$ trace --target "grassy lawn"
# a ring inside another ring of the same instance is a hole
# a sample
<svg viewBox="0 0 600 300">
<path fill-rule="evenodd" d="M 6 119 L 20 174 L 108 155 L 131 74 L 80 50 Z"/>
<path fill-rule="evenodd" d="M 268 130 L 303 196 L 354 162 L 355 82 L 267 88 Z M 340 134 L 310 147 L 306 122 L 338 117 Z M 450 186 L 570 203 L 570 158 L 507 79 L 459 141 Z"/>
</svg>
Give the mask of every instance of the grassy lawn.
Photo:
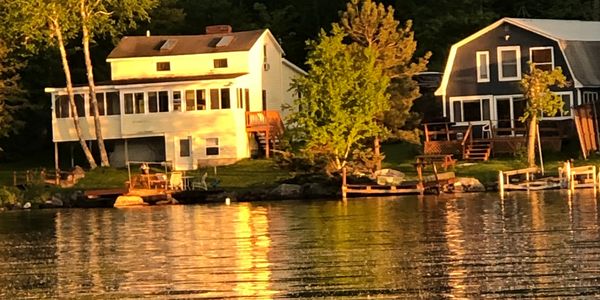
<svg viewBox="0 0 600 300">
<path fill-rule="evenodd" d="M 207 183 L 210 185 L 218 181 L 218 187 L 228 190 L 244 190 L 277 185 L 280 181 L 294 177 L 293 173 L 280 169 L 274 161 L 265 159 L 247 159 L 230 166 L 221 166 L 216 168 L 216 175 L 214 168 L 205 168 L 187 173 L 200 179 L 204 172 L 208 173 Z M 474 177 L 483 182 L 495 182 L 499 170 L 508 170 L 526 167 L 523 162 L 513 157 L 506 157 L 493 159 L 486 162 L 469 163 L 465 162 L 458 162 L 454 169 L 457 176 L 466 177 Z M 391 168 L 399 170 L 410 176 L 416 175 L 413 165 L 415 155 L 419 154 L 423 146 L 404 143 L 384 144 L 382 150 L 386 156 L 383 164 L 383 168 Z M 128 178 L 127 169 L 99 168 L 86 173 L 86 177 L 77 184 L 76 188 L 123 188 Z M 0 184 L 7 185 L 12 184 L 12 172 L 45 167 L 52 170 L 50 159 L 45 160 L 39 157 L 31 160 L 0 165 Z M 579 155 L 577 149 L 567 149 L 561 153 L 545 154 L 544 159 L 545 172 L 551 175 L 556 174 L 558 166 L 565 160 L 570 158 L 570 155 L 564 153 L 575 153 Z M 591 164 L 600 165 L 600 155 L 594 155 L 587 160 L 576 160 L 574 165 L 586 165 Z"/>
</svg>

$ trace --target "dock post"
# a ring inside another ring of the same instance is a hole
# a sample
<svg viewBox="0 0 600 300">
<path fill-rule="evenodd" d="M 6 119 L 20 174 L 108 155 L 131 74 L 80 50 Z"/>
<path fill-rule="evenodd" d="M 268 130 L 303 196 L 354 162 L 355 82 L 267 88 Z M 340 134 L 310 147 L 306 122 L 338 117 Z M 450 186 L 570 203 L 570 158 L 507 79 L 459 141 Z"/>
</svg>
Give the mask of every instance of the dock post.
<svg viewBox="0 0 600 300">
<path fill-rule="evenodd" d="M 345 165 L 342 169 L 342 197 L 343 201 L 345 201 L 347 197 L 347 188 L 346 169 Z"/>
<path fill-rule="evenodd" d="M 504 176 L 502 171 L 499 171 L 498 180 L 499 191 L 501 199 L 504 199 Z"/>
</svg>

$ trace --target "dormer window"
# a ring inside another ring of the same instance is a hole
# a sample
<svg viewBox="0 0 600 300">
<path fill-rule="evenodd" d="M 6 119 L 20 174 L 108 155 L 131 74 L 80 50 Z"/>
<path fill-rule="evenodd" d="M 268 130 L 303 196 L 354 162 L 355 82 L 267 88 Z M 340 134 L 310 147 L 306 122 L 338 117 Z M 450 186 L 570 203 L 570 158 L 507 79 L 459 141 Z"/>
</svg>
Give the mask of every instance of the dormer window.
<svg viewBox="0 0 600 300">
<path fill-rule="evenodd" d="M 214 62 L 214 68 L 226 68 L 228 67 L 228 63 L 227 59 L 215 59 Z"/>
<path fill-rule="evenodd" d="M 156 65 L 156 70 L 159 71 L 169 71 L 171 70 L 170 66 L 170 62 L 157 62 Z"/>
</svg>

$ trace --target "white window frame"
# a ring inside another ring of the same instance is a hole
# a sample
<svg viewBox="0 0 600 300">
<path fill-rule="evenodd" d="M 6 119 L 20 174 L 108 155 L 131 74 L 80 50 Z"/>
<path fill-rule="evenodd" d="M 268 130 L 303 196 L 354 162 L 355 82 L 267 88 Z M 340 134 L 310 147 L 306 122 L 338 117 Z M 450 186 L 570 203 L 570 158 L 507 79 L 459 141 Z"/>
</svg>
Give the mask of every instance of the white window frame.
<svg viewBox="0 0 600 300">
<path fill-rule="evenodd" d="M 599 93 L 594 91 L 586 91 L 582 92 L 582 104 L 587 104 L 594 103 L 592 102 L 598 103 L 599 95 Z"/>
<path fill-rule="evenodd" d="M 217 137 L 210 137 L 205 139 L 205 153 L 204 153 L 206 157 L 216 157 L 221 155 L 220 139 Z M 217 148 L 217 154 L 208 154 L 208 149 L 211 148 Z M 216 140 L 216 145 L 209 145 L 208 141 L 210 140 Z"/>
<path fill-rule="evenodd" d="M 538 50 L 545 50 L 550 49 L 551 59 L 551 69 L 554 69 L 555 66 L 554 55 L 553 47 L 549 46 L 545 46 L 547 47 L 533 47 L 529 48 L 529 57 L 531 62 L 534 63 L 533 60 L 533 51 Z"/>
<path fill-rule="evenodd" d="M 569 95 L 571 101 L 569 109 L 569 115 L 556 117 L 550 117 L 542 116 L 541 119 L 544 120 L 563 120 L 572 119 L 573 112 L 572 110 L 575 105 L 574 104 L 574 96 L 572 91 L 561 91 L 553 92 L 555 91 L 551 92 L 556 95 Z"/>
<path fill-rule="evenodd" d="M 479 83 L 490 82 L 490 72 L 489 55 L 489 51 L 477 51 L 476 53 L 476 57 L 477 77 L 477 82 Z M 482 64 L 481 59 L 481 55 L 485 55 L 485 59 L 486 61 L 484 62 L 487 70 L 486 75 L 487 73 L 487 78 L 482 78 L 482 74 L 480 72 Z"/>
<path fill-rule="evenodd" d="M 489 116 L 491 120 L 494 112 L 493 105 L 493 95 L 483 95 L 479 96 L 454 97 L 450 97 L 449 101 L 450 105 L 450 120 L 454 122 L 458 125 L 464 125 L 469 123 L 474 124 L 488 124 L 489 120 L 471 121 L 458 121 L 455 119 L 453 106 L 455 102 L 460 102 L 461 111 L 461 115 L 464 120 L 464 107 L 463 102 L 469 102 L 480 101 L 480 114 L 483 119 L 483 109 L 482 100 L 489 100 Z"/>
<path fill-rule="evenodd" d="M 498 81 L 513 81 L 521 79 L 521 57 L 520 46 L 503 46 L 497 48 L 497 55 L 498 77 Z M 515 51 L 517 75 L 512 77 L 504 77 L 502 69 L 502 53 L 507 51 Z"/>
</svg>

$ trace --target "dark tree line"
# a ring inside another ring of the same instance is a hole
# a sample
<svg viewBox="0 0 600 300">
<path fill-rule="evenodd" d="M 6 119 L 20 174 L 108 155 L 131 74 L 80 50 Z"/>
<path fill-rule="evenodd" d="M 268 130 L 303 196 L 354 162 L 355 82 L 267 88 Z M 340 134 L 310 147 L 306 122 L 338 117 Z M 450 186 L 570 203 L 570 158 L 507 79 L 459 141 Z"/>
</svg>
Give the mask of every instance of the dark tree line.
<svg viewBox="0 0 600 300">
<path fill-rule="evenodd" d="M 270 28 L 283 46 L 288 59 L 303 67 L 306 57 L 306 40 L 316 38 L 321 28 L 329 31 L 332 23 L 339 19 L 339 13 L 345 9 L 347 0 L 161 0 L 160 5 L 150 13 L 151 21 L 126 34 L 143 34 L 149 29 L 153 35 L 166 34 L 202 34 L 206 25 L 231 24 L 235 31 L 263 28 Z M 592 20 L 600 20 L 600 0 L 521 0 L 509 1 L 487 0 L 385 0 L 380 2 L 395 7 L 396 17 L 400 21 L 412 20 L 419 57 L 431 50 L 432 55 L 428 66 L 429 70 L 442 71 L 450 45 L 502 17 L 550 18 Z M 18 134 L 0 140 L 0 146 L 10 153 L 26 154 L 25 150 L 38 151 L 49 146 L 51 140 L 50 123 L 50 98 L 42 89 L 48 86 L 64 86 L 64 78 L 57 63 L 58 53 L 54 48 L 42 49 L 32 56 L 23 57 L 19 51 L 0 51 L 9 56 L 1 61 L 0 70 L 12 70 L 19 66 L 18 76 L 13 72 L 0 72 L 0 81 L 6 82 L 5 89 L 0 83 L 0 103 L 6 99 L 22 99 L 28 108 L 24 111 L 13 114 L 15 119 L 23 124 Z M 110 78 L 109 69 L 105 59 L 117 40 L 110 37 L 98 37 L 91 48 L 95 79 L 99 82 Z M 68 44 L 74 83 L 86 83 L 86 74 L 82 51 L 78 44 Z M 0 25 L 0 49 L 12 47 L 10 35 Z M 18 77 L 20 89 L 15 88 L 13 83 Z M 19 91 L 18 95 L 11 94 L 15 89 Z"/>
</svg>

